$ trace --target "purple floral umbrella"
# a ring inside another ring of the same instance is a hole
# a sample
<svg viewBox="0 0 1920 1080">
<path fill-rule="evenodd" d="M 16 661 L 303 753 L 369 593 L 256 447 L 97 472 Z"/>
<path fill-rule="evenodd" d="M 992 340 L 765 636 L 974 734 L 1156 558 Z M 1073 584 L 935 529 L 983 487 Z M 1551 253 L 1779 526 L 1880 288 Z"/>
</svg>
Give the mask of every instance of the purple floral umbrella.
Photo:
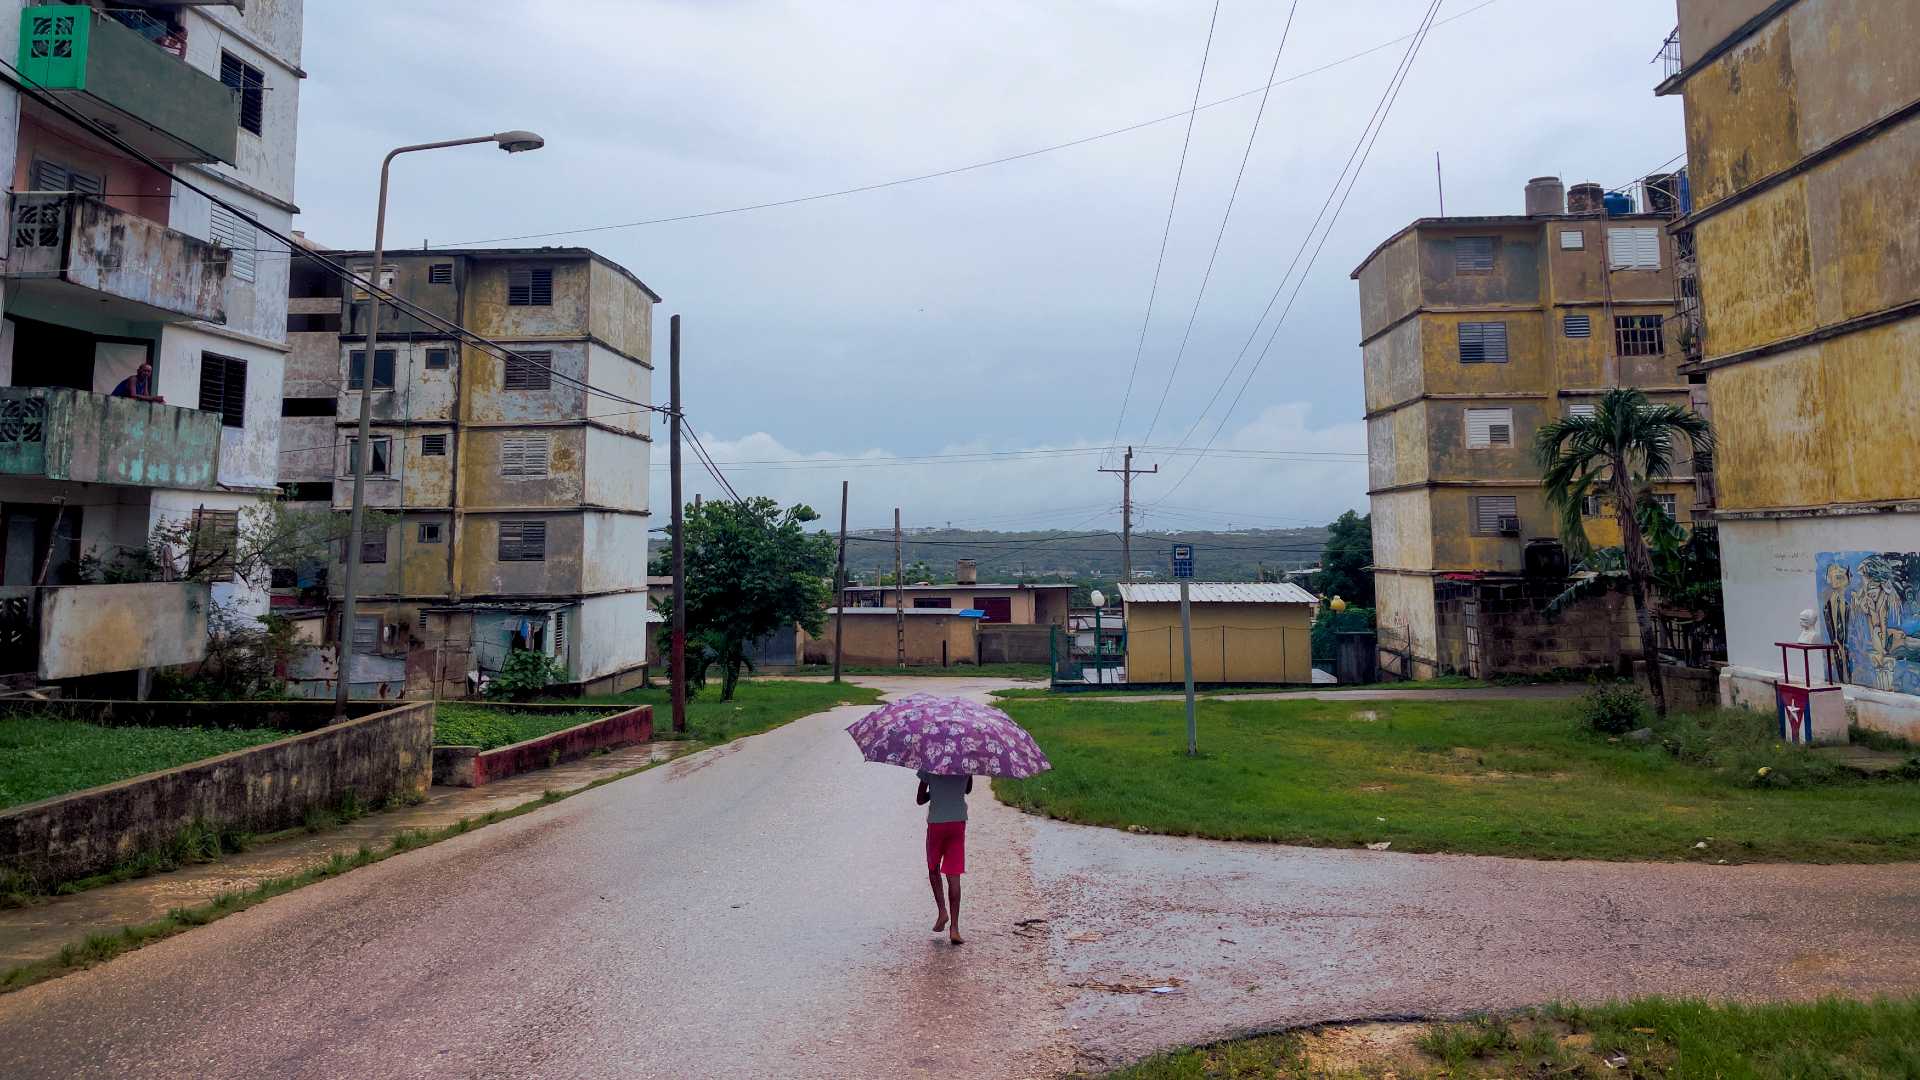
<svg viewBox="0 0 1920 1080">
<path fill-rule="evenodd" d="M 897 765 L 938 775 L 972 775 L 1026 778 L 1051 769 L 1051 764 L 1029 734 L 999 709 L 963 700 L 916 693 L 880 707 L 846 728 L 868 761 Z"/>
</svg>

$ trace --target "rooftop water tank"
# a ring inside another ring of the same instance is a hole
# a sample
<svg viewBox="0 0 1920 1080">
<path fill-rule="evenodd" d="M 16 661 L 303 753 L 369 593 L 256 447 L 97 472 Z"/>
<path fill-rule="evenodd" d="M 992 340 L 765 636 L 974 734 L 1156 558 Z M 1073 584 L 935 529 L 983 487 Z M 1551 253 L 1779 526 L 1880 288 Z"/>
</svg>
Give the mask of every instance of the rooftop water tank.
<svg viewBox="0 0 1920 1080">
<path fill-rule="evenodd" d="M 1567 203 L 1567 212 L 1571 214 L 1597 214 L 1603 211 L 1603 189 L 1597 184 L 1588 182 L 1574 185 L 1568 192 Z"/>
<path fill-rule="evenodd" d="M 1604 207 L 1608 216 L 1617 216 L 1630 214 L 1634 212 L 1632 197 L 1622 192 L 1609 192 L 1604 195 Z"/>
<path fill-rule="evenodd" d="M 1558 177 L 1546 176 L 1529 179 L 1525 189 L 1525 213 L 1530 216 L 1565 214 L 1566 210 L 1564 186 Z"/>
</svg>

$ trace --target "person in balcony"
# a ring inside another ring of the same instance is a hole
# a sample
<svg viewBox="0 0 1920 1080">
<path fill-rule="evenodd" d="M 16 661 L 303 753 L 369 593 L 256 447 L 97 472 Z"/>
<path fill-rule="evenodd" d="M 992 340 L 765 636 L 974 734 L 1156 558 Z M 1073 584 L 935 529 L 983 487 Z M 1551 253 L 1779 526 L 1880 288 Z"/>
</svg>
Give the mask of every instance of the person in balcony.
<svg viewBox="0 0 1920 1080">
<path fill-rule="evenodd" d="M 150 362 L 143 362 L 134 374 L 121 381 L 113 390 L 111 396 L 120 397 L 127 397 L 150 402 L 163 403 L 164 399 L 153 394 L 153 370 Z"/>
</svg>

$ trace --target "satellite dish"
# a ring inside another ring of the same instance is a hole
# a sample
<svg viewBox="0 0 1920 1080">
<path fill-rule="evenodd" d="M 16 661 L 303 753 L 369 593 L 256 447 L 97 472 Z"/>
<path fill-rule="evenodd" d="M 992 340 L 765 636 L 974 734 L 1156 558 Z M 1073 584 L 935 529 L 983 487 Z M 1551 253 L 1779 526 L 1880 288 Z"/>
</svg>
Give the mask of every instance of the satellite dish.
<svg viewBox="0 0 1920 1080">
<path fill-rule="evenodd" d="M 1093 589 L 1090 595 L 1090 600 L 1093 606 L 1097 608 L 1104 608 L 1106 602 L 1106 598 L 1103 592 L 1098 589 Z"/>
</svg>

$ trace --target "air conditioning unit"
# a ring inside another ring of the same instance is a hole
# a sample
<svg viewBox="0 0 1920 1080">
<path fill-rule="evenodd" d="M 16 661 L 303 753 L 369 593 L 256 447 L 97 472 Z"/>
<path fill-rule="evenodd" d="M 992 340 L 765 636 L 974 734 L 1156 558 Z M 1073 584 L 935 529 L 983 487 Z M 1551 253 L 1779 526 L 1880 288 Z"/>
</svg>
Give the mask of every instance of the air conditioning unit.
<svg viewBox="0 0 1920 1080">
<path fill-rule="evenodd" d="M 1520 525 L 1519 518 L 1514 515 L 1502 515 L 1498 522 L 1498 531 L 1501 536 L 1516 537 L 1520 536 Z"/>
</svg>

